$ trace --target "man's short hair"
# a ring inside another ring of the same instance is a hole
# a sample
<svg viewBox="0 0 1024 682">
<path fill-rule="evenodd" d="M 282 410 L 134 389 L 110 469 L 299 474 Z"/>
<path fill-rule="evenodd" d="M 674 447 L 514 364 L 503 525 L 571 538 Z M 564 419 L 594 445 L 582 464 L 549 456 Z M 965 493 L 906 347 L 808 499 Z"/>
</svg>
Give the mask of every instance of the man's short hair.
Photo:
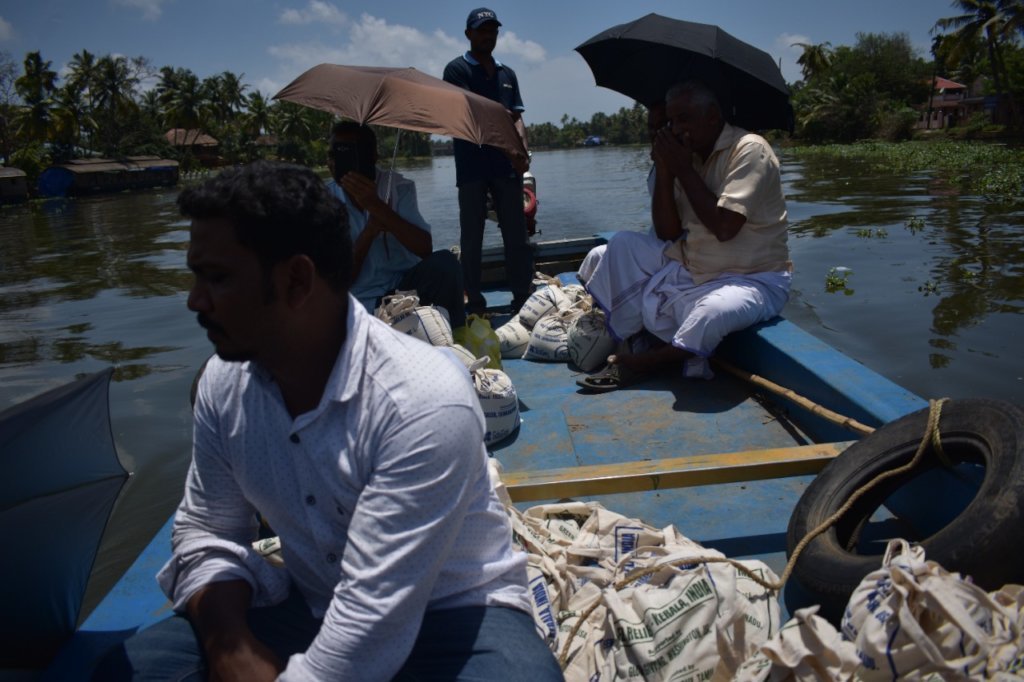
<svg viewBox="0 0 1024 682">
<path fill-rule="evenodd" d="M 704 114 L 710 113 L 712 106 L 721 113 L 722 109 L 720 101 L 714 91 L 701 81 L 697 80 L 690 80 L 671 86 L 666 93 L 665 103 L 685 94 L 690 95 L 692 103 L 696 104 Z"/>
<path fill-rule="evenodd" d="M 275 265 L 293 256 L 301 254 L 308 256 L 316 266 L 317 272 L 334 291 L 341 293 L 349 288 L 352 272 L 352 248 L 347 212 L 339 200 L 331 194 L 322 179 L 307 167 L 281 162 L 259 161 L 247 165 L 226 169 L 215 176 L 181 192 L 177 200 L 181 215 L 193 219 L 226 219 L 232 223 L 238 242 L 256 253 L 266 273 Z"/>
</svg>

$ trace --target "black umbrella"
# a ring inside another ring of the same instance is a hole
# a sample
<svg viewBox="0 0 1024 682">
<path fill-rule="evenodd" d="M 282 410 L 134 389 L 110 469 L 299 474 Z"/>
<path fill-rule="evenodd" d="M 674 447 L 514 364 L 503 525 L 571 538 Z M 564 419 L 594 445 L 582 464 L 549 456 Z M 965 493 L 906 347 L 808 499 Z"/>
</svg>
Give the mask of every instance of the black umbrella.
<svg viewBox="0 0 1024 682">
<path fill-rule="evenodd" d="M 794 118 L 788 88 L 777 64 L 769 54 L 734 37 L 716 26 L 673 19 L 651 13 L 634 21 L 607 29 L 575 48 L 587 62 L 595 77 L 596 84 L 619 92 L 648 106 L 662 100 L 670 85 L 697 78 L 716 92 L 728 121 L 740 127 L 753 130 L 776 129 L 792 130 Z"/>
</svg>

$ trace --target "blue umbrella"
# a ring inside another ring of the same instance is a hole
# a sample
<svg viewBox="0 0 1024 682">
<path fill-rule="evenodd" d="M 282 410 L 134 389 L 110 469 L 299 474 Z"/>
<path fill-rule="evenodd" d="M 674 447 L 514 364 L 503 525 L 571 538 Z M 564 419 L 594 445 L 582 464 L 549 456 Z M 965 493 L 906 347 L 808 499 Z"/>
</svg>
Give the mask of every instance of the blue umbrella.
<svg viewBox="0 0 1024 682">
<path fill-rule="evenodd" d="M 0 666 L 5 667 L 34 667 L 45 663 L 75 630 L 90 572 L 112 507 L 128 475 L 118 460 L 109 421 L 108 388 L 113 369 L 107 369 L 54 389 L 0 412 L 0 533 L 4 554 L 0 598 L 4 615 L 0 620 Z"/>
</svg>

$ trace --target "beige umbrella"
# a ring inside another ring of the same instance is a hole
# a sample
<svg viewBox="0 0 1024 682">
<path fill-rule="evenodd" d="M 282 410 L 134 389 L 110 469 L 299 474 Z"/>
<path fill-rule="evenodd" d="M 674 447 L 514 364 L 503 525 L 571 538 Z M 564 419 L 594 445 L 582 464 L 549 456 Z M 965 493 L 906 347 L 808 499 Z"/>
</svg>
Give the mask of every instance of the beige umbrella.
<svg viewBox="0 0 1024 682">
<path fill-rule="evenodd" d="M 402 68 L 321 64 L 306 71 L 275 95 L 274 99 L 286 100 L 366 124 L 372 124 L 454 137 L 499 148 L 517 165 L 517 161 L 525 163 L 527 156 L 523 142 L 516 130 L 511 115 L 498 103 L 410 67 Z"/>
</svg>

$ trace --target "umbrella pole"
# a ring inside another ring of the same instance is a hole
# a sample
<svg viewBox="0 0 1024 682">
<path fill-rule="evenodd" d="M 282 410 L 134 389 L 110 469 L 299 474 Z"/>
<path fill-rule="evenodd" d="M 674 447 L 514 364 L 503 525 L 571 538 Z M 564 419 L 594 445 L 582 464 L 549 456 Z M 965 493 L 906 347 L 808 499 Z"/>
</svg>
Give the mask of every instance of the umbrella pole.
<svg viewBox="0 0 1024 682">
<path fill-rule="evenodd" d="M 400 140 L 401 129 L 396 129 L 396 137 L 390 167 L 388 174 L 388 182 L 385 191 L 384 201 L 386 205 L 390 206 L 390 195 L 392 190 L 394 169 Z M 389 254 L 386 232 L 383 236 L 385 253 Z"/>
</svg>

